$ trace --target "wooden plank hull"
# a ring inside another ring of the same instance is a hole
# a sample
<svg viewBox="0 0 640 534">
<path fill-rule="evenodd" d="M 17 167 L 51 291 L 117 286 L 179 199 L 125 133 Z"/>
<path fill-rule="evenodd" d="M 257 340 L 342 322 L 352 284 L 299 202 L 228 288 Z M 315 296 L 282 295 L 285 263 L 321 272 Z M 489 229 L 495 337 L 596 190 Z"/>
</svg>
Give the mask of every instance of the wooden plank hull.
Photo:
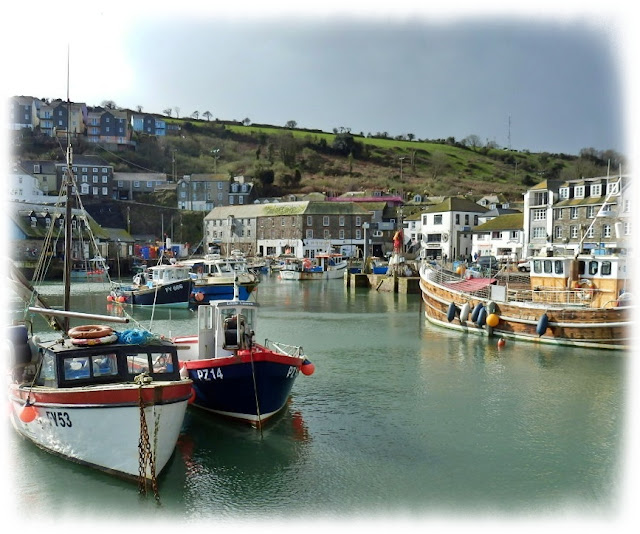
<svg viewBox="0 0 640 534">
<path fill-rule="evenodd" d="M 628 350 L 631 343 L 631 307 L 594 308 L 582 307 L 582 308 L 531 302 L 492 302 L 499 319 L 498 325 L 492 327 L 473 320 L 471 311 L 465 321 L 461 319 L 460 309 L 467 303 L 472 311 L 479 303 L 487 307 L 491 301 L 487 298 L 453 290 L 428 278 L 428 268 L 421 270 L 420 289 L 425 308 L 425 318 L 434 324 L 471 334 L 508 338 L 539 343 L 619 350 Z M 548 320 L 543 332 L 539 334 L 541 318 L 544 314 Z M 452 318 L 451 309 L 451 302 L 456 306 L 457 311 Z"/>
</svg>

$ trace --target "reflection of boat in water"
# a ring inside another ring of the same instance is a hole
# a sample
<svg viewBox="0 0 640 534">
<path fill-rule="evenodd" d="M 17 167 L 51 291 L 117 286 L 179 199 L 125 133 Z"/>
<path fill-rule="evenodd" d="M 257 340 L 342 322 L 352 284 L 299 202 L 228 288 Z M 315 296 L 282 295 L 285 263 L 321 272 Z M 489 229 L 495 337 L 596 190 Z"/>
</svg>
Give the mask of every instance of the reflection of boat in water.
<svg viewBox="0 0 640 534">
<path fill-rule="evenodd" d="M 230 477 L 220 477 L 220 484 L 234 485 L 235 479 L 232 473 L 236 473 L 240 470 L 254 474 L 282 474 L 283 491 L 288 478 L 286 474 L 289 468 L 303 457 L 312 438 L 301 413 L 288 406 L 277 415 L 258 433 L 253 429 L 245 425 L 230 425 L 219 419 L 208 417 L 206 413 L 199 410 L 188 410 L 184 422 L 183 431 L 177 443 L 178 456 L 174 457 L 174 462 L 181 460 L 184 464 L 190 481 L 200 474 L 204 477 L 213 471 L 229 473 Z M 180 470 L 171 468 L 167 476 L 175 476 Z M 237 462 L 239 457 L 243 459 L 241 463 Z"/>
<path fill-rule="evenodd" d="M 432 323 L 464 332 L 542 343 L 622 350 L 629 348 L 630 342 L 632 313 L 634 309 L 630 296 L 627 277 L 627 257 L 616 255 L 581 254 L 576 256 L 533 257 L 530 275 L 498 273 L 492 277 L 466 277 L 464 268 L 458 267 L 456 274 L 425 261 L 420 270 L 422 297 L 425 305 L 425 316 Z"/>
<path fill-rule="evenodd" d="M 321 280 L 342 278 L 347 270 L 347 262 L 340 253 L 323 253 L 315 255 L 315 262 L 308 258 L 301 259 L 297 258 L 285 258 L 280 269 L 280 278 L 283 280 L 297 280 L 301 281 L 312 280 Z"/>
<path fill-rule="evenodd" d="M 258 306 L 256 302 L 242 301 L 237 298 L 230 301 L 212 301 L 209 305 L 198 307 L 198 335 L 177 337 L 173 340 L 181 347 L 180 360 L 193 383 L 195 395 L 193 404 L 218 415 L 260 426 L 284 408 L 297 375 L 301 372 L 308 375 L 313 373 L 314 367 L 304 356 L 302 348 L 268 340 L 263 344 L 256 343 L 254 339 Z"/>
</svg>

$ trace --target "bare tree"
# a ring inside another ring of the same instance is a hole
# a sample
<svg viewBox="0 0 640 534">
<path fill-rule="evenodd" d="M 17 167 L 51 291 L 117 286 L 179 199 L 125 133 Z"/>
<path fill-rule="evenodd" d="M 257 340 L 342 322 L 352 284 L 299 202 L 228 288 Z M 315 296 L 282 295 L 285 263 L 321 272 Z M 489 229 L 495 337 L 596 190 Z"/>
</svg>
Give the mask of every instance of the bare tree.
<svg viewBox="0 0 640 534">
<path fill-rule="evenodd" d="M 470 147 L 474 150 L 479 147 L 481 146 L 481 140 L 479 136 L 474 134 L 467 136 L 463 141 L 464 145 Z"/>
<path fill-rule="evenodd" d="M 174 106 L 175 114 L 176 114 L 176 118 L 180 118 L 180 108 L 176 106 Z"/>
<path fill-rule="evenodd" d="M 435 179 L 445 171 L 447 167 L 447 156 L 443 152 L 435 151 L 434 150 L 429 161 L 430 165 L 430 169 L 432 178 Z"/>
<path fill-rule="evenodd" d="M 206 118 L 207 122 L 208 121 L 211 119 L 212 113 L 209 111 L 207 111 L 203 113 L 202 116 Z"/>
<path fill-rule="evenodd" d="M 199 112 L 197 110 L 195 111 L 191 114 L 191 117 L 197 120 L 199 116 Z"/>
<path fill-rule="evenodd" d="M 138 113 L 142 113 L 143 109 L 143 106 L 142 105 L 138 105 L 137 104 L 136 109 Z"/>
<path fill-rule="evenodd" d="M 101 102 L 100 106 L 106 109 L 116 109 L 117 107 L 115 102 L 111 100 L 105 100 Z"/>
<path fill-rule="evenodd" d="M 171 117 L 172 113 L 172 108 L 165 108 L 167 109 L 163 110 L 163 113 L 169 117 Z"/>
</svg>

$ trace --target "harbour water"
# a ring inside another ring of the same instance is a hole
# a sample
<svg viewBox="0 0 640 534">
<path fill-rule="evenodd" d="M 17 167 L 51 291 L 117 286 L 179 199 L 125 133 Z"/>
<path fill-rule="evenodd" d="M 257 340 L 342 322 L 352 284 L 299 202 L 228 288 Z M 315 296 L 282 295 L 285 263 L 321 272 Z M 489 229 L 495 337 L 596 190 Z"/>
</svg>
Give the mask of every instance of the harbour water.
<svg viewBox="0 0 640 534">
<path fill-rule="evenodd" d="M 262 431 L 214 419 L 190 407 L 176 453 L 160 479 L 160 506 L 151 494 L 139 497 L 136 485 L 44 453 L 7 428 L 8 460 L 11 470 L 11 492 L 17 514 L 38 518 L 188 521 L 276 520 L 315 517 L 338 519 L 407 516 L 411 517 L 489 515 L 496 517 L 551 517 L 574 513 L 582 517 L 604 518 L 617 513 L 623 468 L 625 392 L 628 357 L 624 353 L 548 347 L 512 342 L 499 349 L 495 340 L 460 335 L 425 323 L 419 296 L 382 293 L 365 289 L 347 290 L 341 280 L 305 283 L 280 281 L 273 275 L 260 283 L 257 300 L 261 305 L 257 336 L 302 345 L 317 369 L 312 376 L 298 375 L 288 409 Z M 131 315 L 143 325 L 166 335 L 195 333 L 195 314 L 187 310 L 134 310 Z M 106 304 L 106 290 L 96 295 L 78 283 L 73 287 L 74 309 L 116 314 L 119 306 Z M 45 287 L 55 304 L 62 292 L 55 284 Z"/>
</svg>

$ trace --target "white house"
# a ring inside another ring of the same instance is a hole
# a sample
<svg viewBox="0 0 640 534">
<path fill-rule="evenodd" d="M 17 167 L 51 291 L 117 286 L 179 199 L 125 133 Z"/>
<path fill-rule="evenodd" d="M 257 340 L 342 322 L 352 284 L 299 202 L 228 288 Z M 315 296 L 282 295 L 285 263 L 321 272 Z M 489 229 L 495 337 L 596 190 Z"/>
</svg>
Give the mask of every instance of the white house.
<svg viewBox="0 0 640 534">
<path fill-rule="evenodd" d="M 484 223 L 479 225 L 474 229 L 472 243 L 473 252 L 479 256 L 488 255 L 494 256 L 500 260 L 516 261 L 525 258 L 526 254 L 523 224 L 524 214 L 519 212 L 515 213 L 502 215 L 491 219 Z"/>
<path fill-rule="evenodd" d="M 421 256 L 428 258 L 446 257 L 450 259 L 469 257 L 472 253 L 472 229 L 479 224 L 479 217 L 489 210 L 466 198 L 448 197 L 442 202 L 427 209 L 422 215 L 421 225 L 422 227 Z"/>
<path fill-rule="evenodd" d="M 9 200 L 12 201 L 42 203 L 45 195 L 40 188 L 38 179 L 27 173 L 20 166 L 14 166 L 9 176 Z M 51 200 L 55 200 L 52 196 Z"/>
</svg>

